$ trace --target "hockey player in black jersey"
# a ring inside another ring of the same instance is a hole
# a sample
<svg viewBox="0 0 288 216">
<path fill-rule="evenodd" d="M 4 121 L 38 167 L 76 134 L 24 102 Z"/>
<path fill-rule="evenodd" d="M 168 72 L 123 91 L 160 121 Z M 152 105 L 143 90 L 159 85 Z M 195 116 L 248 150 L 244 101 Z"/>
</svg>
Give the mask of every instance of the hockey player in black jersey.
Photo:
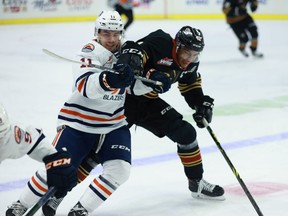
<svg viewBox="0 0 288 216">
<path fill-rule="evenodd" d="M 239 41 L 239 50 L 245 57 L 249 57 L 249 53 L 245 50 L 247 42 L 250 41 L 250 49 L 252 53 L 252 56 L 259 58 L 263 57 L 262 53 L 257 52 L 258 42 L 258 30 L 256 25 L 253 19 L 247 11 L 247 7 L 249 4 L 251 12 L 255 12 L 258 7 L 258 0 L 223 0 L 223 6 L 222 10 L 226 17 L 226 21 L 232 29 Z"/>
<path fill-rule="evenodd" d="M 131 90 L 131 94 L 127 94 L 125 105 L 125 114 L 130 127 L 134 124 L 142 127 L 148 130 L 160 138 L 167 137 L 177 144 L 178 154 L 184 167 L 184 171 L 188 179 L 189 188 L 194 198 L 198 198 L 224 200 L 224 189 L 220 186 L 209 183 L 203 179 L 203 167 L 200 150 L 196 136 L 196 130 L 191 124 L 184 120 L 182 115 L 171 106 L 158 95 L 169 90 L 172 84 L 177 83 L 180 91 L 189 106 L 196 112 L 192 115 L 198 127 L 204 128 L 202 121 L 204 117 L 210 124 L 212 116 L 213 103 L 214 99 L 204 94 L 201 85 L 201 77 L 198 72 L 199 62 L 199 55 L 202 51 L 204 47 L 204 39 L 201 30 L 188 26 L 184 26 L 178 32 L 175 38 L 161 30 L 153 32 L 135 43 L 128 41 L 122 46 L 122 53 L 118 61 L 129 63 L 131 67 L 136 69 L 143 76 L 149 79 L 163 82 L 162 86 L 152 84 L 143 82 L 144 85 L 150 87 L 152 91 L 141 96 L 135 96 L 133 91 L 141 92 L 142 86 L 136 82 Z M 139 70 L 141 64 L 143 71 Z"/>
</svg>

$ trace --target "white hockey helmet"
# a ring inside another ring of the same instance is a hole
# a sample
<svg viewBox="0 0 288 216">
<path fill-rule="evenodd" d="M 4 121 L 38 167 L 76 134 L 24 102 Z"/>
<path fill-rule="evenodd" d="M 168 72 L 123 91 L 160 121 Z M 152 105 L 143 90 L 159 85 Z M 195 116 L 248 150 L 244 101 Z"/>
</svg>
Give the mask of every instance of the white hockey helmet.
<svg viewBox="0 0 288 216">
<path fill-rule="evenodd" d="M 97 18 L 95 24 L 95 35 L 96 37 L 100 29 L 107 30 L 118 31 L 123 32 L 124 27 L 123 24 L 121 17 L 117 11 L 102 11 L 98 17 Z"/>
<path fill-rule="evenodd" d="M 7 132 L 8 131 L 10 126 L 10 122 L 8 116 L 8 115 L 3 105 L 0 102 L 0 138 L 4 137 L 4 136 Z"/>
</svg>

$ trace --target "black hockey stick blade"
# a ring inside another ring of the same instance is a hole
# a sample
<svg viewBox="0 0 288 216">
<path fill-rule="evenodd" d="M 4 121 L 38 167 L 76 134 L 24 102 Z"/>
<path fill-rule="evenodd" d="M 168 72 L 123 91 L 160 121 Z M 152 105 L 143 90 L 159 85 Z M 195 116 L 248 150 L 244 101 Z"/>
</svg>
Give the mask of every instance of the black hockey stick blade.
<svg viewBox="0 0 288 216">
<path fill-rule="evenodd" d="M 222 147 L 215 134 L 205 118 L 203 118 L 203 123 L 206 128 L 217 146 L 220 151 L 231 169 L 241 186 L 245 193 L 248 198 L 259 216 L 263 216 L 263 214 L 260 209 L 253 197 L 248 189 L 246 185 L 242 179 L 234 166 L 223 148 Z"/>
<path fill-rule="evenodd" d="M 32 216 L 46 203 L 51 196 L 53 196 L 56 191 L 56 188 L 54 187 L 50 187 L 49 189 L 41 198 L 25 215 L 26 216 Z"/>
</svg>

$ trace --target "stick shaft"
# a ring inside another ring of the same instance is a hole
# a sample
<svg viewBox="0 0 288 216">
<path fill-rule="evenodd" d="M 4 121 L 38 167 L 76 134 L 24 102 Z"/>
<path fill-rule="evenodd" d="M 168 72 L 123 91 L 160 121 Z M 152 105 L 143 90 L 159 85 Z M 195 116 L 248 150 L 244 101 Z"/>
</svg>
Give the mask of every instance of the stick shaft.
<svg viewBox="0 0 288 216">
<path fill-rule="evenodd" d="M 49 189 L 41 198 L 25 215 L 26 216 L 32 216 L 46 203 L 51 196 L 53 196 L 56 191 L 56 188 L 54 187 L 50 187 Z"/>
<path fill-rule="evenodd" d="M 118 75 L 118 72 L 110 68 L 105 67 L 100 65 L 85 63 L 87 62 L 83 62 L 70 59 L 67 58 L 59 55 L 46 49 L 42 49 L 43 52 L 48 55 L 55 58 L 61 59 L 61 60 L 73 63 L 84 65 L 91 67 L 93 67 L 101 70 L 105 70 L 113 73 L 117 73 Z M 134 78 L 140 80 L 144 82 L 150 83 L 161 86 L 163 85 L 162 82 L 149 79 L 144 78 L 146 77 L 136 76 L 135 74 Z"/>
<path fill-rule="evenodd" d="M 220 151 L 231 169 L 238 181 L 245 193 L 248 198 L 259 216 L 263 216 L 263 214 L 260 209 L 250 192 L 234 166 L 223 148 L 222 147 L 215 134 L 212 129 L 209 125 L 206 119 L 204 117 L 203 122 L 203 123 L 214 141 Z"/>
</svg>

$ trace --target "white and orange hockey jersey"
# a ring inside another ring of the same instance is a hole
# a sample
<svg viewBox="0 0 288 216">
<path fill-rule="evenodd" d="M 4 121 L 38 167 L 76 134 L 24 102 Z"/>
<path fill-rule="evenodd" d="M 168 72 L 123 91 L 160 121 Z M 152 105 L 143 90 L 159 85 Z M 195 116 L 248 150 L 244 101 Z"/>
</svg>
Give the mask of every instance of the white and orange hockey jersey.
<svg viewBox="0 0 288 216">
<path fill-rule="evenodd" d="M 69 99 L 65 102 L 58 115 L 58 126 L 66 125 L 83 132 L 98 134 L 106 134 L 127 124 L 124 114 L 124 107 L 125 97 L 127 89 L 123 88 L 116 89 L 113 91 L 105 91 L 100 84 L 99 77 L 102 70 L 96 68 L 83 65 L 75 65 L 73 73 L 73 92 Z M 112 68 L 114 63 L 117 61 L 116 54 L 115 55 L 97 42 L 92 40 L 84 46 L 78 55 L 76 60 L 90 64 L 94 64 L 110 68 Z"/>
<path fill-rule="evenodd" d="M 20 126 L 17 124 L 10 124 L 10 128 L 4 136 L 0 140 L 0 164 L 3 160 L 8 159 L 16 159 L 21 157 L 27 154 L 32 158 L 40 162 L 44 162 L 41 160 L 46 156 L 55 153 L 56 149 L 52 145 L 45 137 L 42 131 L 31 126 L 25 127 Z"/>
</svg>

